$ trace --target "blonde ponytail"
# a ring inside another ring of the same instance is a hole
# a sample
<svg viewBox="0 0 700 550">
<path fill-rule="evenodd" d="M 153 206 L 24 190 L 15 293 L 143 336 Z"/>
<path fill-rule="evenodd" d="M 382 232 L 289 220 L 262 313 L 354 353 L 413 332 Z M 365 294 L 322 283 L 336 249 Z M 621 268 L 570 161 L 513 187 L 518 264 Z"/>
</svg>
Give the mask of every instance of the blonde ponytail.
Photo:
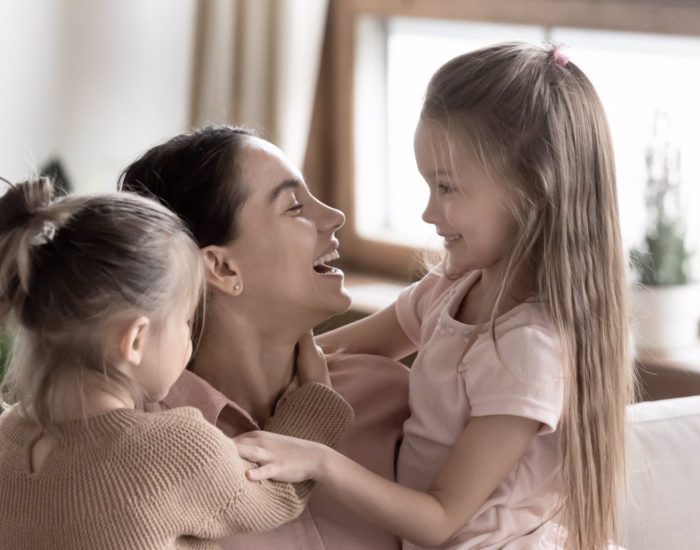
<svg viewBox="0 0 700 550">
<path fill-rule="evenodd" d="M 203 271 L 199 251 L 177 216 L 155 201 L 127 193 L 66 197 L 54 202 L 51 181 L 43 178 L 13 185 L 0 198 L 0 324 L 14 335 L 12 356 L 0 389 L 0 400 L 15 405 L 49 431 L 56 413 L 66 399 L 82 399 L 82 381 L 86 373 L 96 374 L 108 391 L 118 388 L 129 392 L 137 403 L 142 402 L 140 391 L 116 366 L 109 352 L 108 338 L 118 323 L 146 314 L 157 328 L 174 306 L 188 300 L 198 302 L 204 289 Z"/>
<path fill-rule="evenodd" d="M 48 178 L 37 179 L 14 185 L 4 180 L 11 187 L 0 199 L 0 324 L 5 324 L 8 315 L 13 311 L 20 312 L 28 294 L 32 270 L 32 255 L 35 249 L 52 238 L 58 228 L 70 215 L 70 209 L 56 205 L 51 205 L 53 194 L 53 186 Z"/>
</svg>

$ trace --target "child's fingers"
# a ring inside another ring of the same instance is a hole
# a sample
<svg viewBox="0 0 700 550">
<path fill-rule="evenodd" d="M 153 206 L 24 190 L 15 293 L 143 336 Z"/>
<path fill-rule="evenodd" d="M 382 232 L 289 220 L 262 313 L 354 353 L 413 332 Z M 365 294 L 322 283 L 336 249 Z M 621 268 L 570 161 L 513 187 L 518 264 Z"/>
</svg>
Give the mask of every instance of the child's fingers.
<svg viewBox="0 0 700 550">
<path fill-rule="evenodd" d="M 270 459 L 269 452 L 265 449 L 259 446 L 237 442 L 237 449 L 240 457 L 250 462 L 263 463 Z"/>
<path fill-rule="evenodd" d="M 323 351 L 315 342 L 312 333 L 307 333 L 298 341 L 297 356 L 297 371 L 299 380 L 302 384 L 306 382 L 317 382 L 330 385 L 330 381 L 325 358 Z"/>
<path fill-rule="evenodd" d="M 277 472 L 277 468 L 274 464 L 270 463 L 247 471 L 246 475 L 250 481 L 259 481 L 274 478 Z"/>
<path fill-rule="evenodd" d="M 317 364 L 325 364 L 325 357 L 322 348 L 316 344 L 312 331 L 304 335 L 299 341 L 299 351 L 298 351 L 300 358 L 306 359 Z"/>
<path fill-rule="evenodd" d="M 266 432 L 259 430 L 255 431 L 247 432 L 241 435 L 234 437 L 233 440 L 236 445 L 243 444 L 251 446 L 256 445 L 258 441 L 264 440 L 267 434 Z"/>
</svg>

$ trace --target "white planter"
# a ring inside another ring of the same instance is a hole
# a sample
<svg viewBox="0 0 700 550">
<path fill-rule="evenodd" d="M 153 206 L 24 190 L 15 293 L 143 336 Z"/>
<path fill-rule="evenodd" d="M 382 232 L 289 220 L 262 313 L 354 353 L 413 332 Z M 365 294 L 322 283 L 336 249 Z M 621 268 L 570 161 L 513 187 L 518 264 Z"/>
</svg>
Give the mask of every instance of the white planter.
<svg viewBox="0 0 700 550">
<path fill-rule="evenodd" d="M 647 353 L 668 353 L 691 348 L 699 344 L 700 300 L 700 284 L 669 286 L 637 286 L 633 289 L 631 307 L 633 328 L 637 349 Z"/>
</svg>

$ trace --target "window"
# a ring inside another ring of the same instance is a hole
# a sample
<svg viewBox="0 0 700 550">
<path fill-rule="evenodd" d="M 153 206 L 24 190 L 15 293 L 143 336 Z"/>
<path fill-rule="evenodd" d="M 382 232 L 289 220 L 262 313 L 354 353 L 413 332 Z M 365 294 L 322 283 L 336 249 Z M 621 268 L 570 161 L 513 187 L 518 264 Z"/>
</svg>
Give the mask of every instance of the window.
<svg viewBox="0 0 700 550">
<path fill-rule="evenodd" d="M 339 31 L 346 25 L 350 30 L 339 33 L 339 52 L 345 52 L 340 70 L 345 72 L 346 103 L 340 106 L 348 124 L 338 123 L 339 157 L 345 161 L 338 203 L 350 216 L 343 238 L 344 257 L 358 267 L 405 276 L 415 262 L 415 249 L 438 245 L 434 230 L 419 219 L 427 200 L 427 187 L 415 168 L 412 140 L 425 88 L 432 73 L 445 61 L 463 52 L 500 41 L 521 40 L 536 43 L 552 41 L 569 45 L 572 59 L 592 80 L 606 109 L 615 148 L 623 239 L 627 247 L 640 243 L 645 225 L 644 191 L 647 176 L 646 153 L 649 148 L 666 142 L 671 153 L 680 157 L 679 174 L 689 209 L 689 235 L 700 236 L 700 185 L 700 87 L 700 10 L 685 9 L 683 19 L 675 19 L 683 8 L 666 6 L 667 20 L 675 22 L 675 28 L 661 28 L 658 7 L 615 3 L 612 12 L 596 15 L 602 2 L 561 2 L 556 10 L 548 3 L 523 1 L 497 13 L 485 13 L 491 4 L 446 7 L 444 3 L 348 0 L 338 15 Z M 573 17 L 569 8 L 588 4 L 589 9 Z"/>
</svg>

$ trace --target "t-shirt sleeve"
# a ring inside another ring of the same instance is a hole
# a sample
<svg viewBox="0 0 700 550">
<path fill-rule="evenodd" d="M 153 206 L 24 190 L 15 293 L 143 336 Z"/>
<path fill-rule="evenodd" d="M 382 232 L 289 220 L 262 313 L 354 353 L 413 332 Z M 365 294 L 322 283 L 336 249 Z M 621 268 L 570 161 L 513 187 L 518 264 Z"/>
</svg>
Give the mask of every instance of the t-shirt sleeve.
<svg viewBox="0 0 700 550">
<path fill-rule="evenodd" d="M 471 406 L 471 416 L 510 415 L 528 418 L 543 423 L 538 434 L 546 434 L 555 431 L 562 411 L 564 388 L 562 362 L 558 336 L 549 330 L 534 326 L 516 328 L 498 336 L 498 354 L 492 340 L 482 344 L 485 350 L 473 349 L 474 359 L 468 360 L 461 370 L 461 374 Z"/>
<path fill-rule="evenodd" d="M 417 346 L 420 344 L 421 336 L 421 324 L 429 306 L 432 301 L 431 299 L 440 283 L 444 281 L 444 277 L 435 271 L 431 271 L 422 279 L 404 289 L 399 295 L 395 303 L 396 314 L 401 327 L 409 339 Z"/>
</svg>

